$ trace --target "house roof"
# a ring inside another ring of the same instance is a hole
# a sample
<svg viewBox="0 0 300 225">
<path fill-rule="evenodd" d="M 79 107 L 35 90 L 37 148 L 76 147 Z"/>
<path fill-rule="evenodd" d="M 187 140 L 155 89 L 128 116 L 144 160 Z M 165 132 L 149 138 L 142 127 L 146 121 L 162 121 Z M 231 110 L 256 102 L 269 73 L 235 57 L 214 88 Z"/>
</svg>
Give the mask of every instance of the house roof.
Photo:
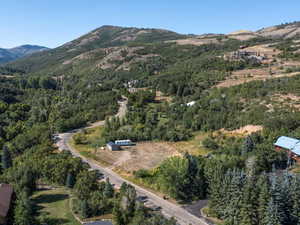
<svg viewBox="0 0 300 225">
<path fill-rule="evenodd" d="M 6 217 L 10 207 L 11 199 L 13 192 L 13 187 L 11 185 L 7 184 L 0 184 L 0 216 L 5 218 Z"/>
<path fill-rule="evenodd" d="M 298 155 L 300 155 L 300 140 L 297 139 L 284 136 L 282 136 L 277 139 L 277 140 L 274 144 L 274 145 L 282 148 L 287 149 Z"/>
</svg>

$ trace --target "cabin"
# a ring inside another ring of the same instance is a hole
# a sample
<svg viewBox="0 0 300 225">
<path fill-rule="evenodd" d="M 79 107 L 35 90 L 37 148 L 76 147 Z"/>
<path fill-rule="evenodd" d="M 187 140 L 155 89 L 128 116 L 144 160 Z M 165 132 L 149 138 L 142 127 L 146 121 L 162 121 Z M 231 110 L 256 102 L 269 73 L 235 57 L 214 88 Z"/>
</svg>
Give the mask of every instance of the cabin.
<svg viewBox="0 0 300 225">
<path fill-rule="evenodd" d="M 13 193 L 13 188 L 11 185 L 7 184 L 0 184 L 0 223 L 1 225 L 5 225 L 6 223 L 8 218 L 7 218 L 9 210 L 11 205 Z"/>
<path fill-rule="evenodd" d="M 135 144 L 130 140 L 116 140 L 115 143 L 116 145 L 123 146 L 131 146 Z"/>
<path fill-rule="evenodd" d="M 300 140 L 298 139 L 293 138 L 284 136 L 280 136 L 274 144 L 276 151 L 286 151 L 289 157 L 296 161 L 296 162 L 300 164 Z"/>
<path fill-rule="evenodd" d="M 116 151 L 120 150 L 120 146 L 116 144 L 113 142 L 108 142 L 106 146 L 108 150 L 115 151 Z"/>
</svg>

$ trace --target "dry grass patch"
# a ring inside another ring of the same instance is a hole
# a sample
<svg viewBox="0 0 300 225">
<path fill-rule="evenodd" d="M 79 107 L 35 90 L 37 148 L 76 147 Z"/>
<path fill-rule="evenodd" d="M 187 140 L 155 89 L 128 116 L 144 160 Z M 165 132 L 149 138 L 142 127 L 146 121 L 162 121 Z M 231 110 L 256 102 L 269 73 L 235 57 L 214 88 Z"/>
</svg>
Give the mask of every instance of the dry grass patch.
<svg viewBox="0 0 300 225">
<path fill-rule="evenodd" d="M 172 143 L 171 143 L 175 148 L 178 152 L 182 153 L 182 154 L 186 152 L 193 155 L 206 155 L 211 151 L 202 145 L 202 141 L 209 136 L 209 133 L 199 132 L 198 132 L 194 134 L 193 138 L 187 141 L 183 141 Z"/>
</svg>

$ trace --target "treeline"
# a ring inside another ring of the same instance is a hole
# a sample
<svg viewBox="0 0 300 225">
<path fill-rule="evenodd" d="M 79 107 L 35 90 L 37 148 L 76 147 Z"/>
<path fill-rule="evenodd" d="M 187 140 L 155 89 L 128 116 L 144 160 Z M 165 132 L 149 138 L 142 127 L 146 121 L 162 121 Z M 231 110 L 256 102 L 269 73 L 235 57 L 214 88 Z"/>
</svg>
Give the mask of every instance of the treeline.
<svg viewBox="0 0 300 225">
<path fill-rule="evenodd" d="M 221 168 L 216 170 L 210 180 L 210 196 L 209 205 L 210 209 L 209 214 L 216 217 L 223 219 L 225 224 L 231 225 L 235 224 L 252 225 L 295 225 L 299 224 L 300 206 L 300 178 L 298 175 L 294 175 L 284 172 L 281 174 L 275 173 L 263 174 L 256 176 L 247 175 L 242 170 L 229 170 L 224 174 Z"/>
</svg>

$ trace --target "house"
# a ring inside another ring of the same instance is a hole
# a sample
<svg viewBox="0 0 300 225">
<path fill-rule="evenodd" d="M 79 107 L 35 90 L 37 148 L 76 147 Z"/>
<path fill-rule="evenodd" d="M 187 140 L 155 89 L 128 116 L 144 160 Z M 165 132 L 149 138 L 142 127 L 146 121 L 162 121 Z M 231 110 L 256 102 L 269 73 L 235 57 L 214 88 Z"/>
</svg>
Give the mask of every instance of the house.
<svg viewBox="0 0 300 225">
<path fill-rule="evenodd" d="M 277 151 L 285 150 L 288 153 L 289 157 L 290 157 L 299 163 L 300 163 L 300 140 L 293 138 L 284 136 L 280 136 L 274 144 Z"/>
<path fill-rule="evenodd" d="M 116 145 L 123 146 L 131 146 L 135 144 L 130 140 L 116 140 L 115 143 Z"/>
<path fill-rule="evenodd" d="M 11 185 L 7 184 L 0 184 L 0 224 L 2 225 L 6 224 L 7 218 L 11 203 L 12 199 L 13 192 L 13 188 Z"/>
<path fill-rule="evenodd" d="M 106 146 L 107 148 L 108 149 L 112 151 L 115 151 L 120 150 L 120 146 L 119 145 L 114 143 L 115 142 L 108 142 Z"/>
</svg>

